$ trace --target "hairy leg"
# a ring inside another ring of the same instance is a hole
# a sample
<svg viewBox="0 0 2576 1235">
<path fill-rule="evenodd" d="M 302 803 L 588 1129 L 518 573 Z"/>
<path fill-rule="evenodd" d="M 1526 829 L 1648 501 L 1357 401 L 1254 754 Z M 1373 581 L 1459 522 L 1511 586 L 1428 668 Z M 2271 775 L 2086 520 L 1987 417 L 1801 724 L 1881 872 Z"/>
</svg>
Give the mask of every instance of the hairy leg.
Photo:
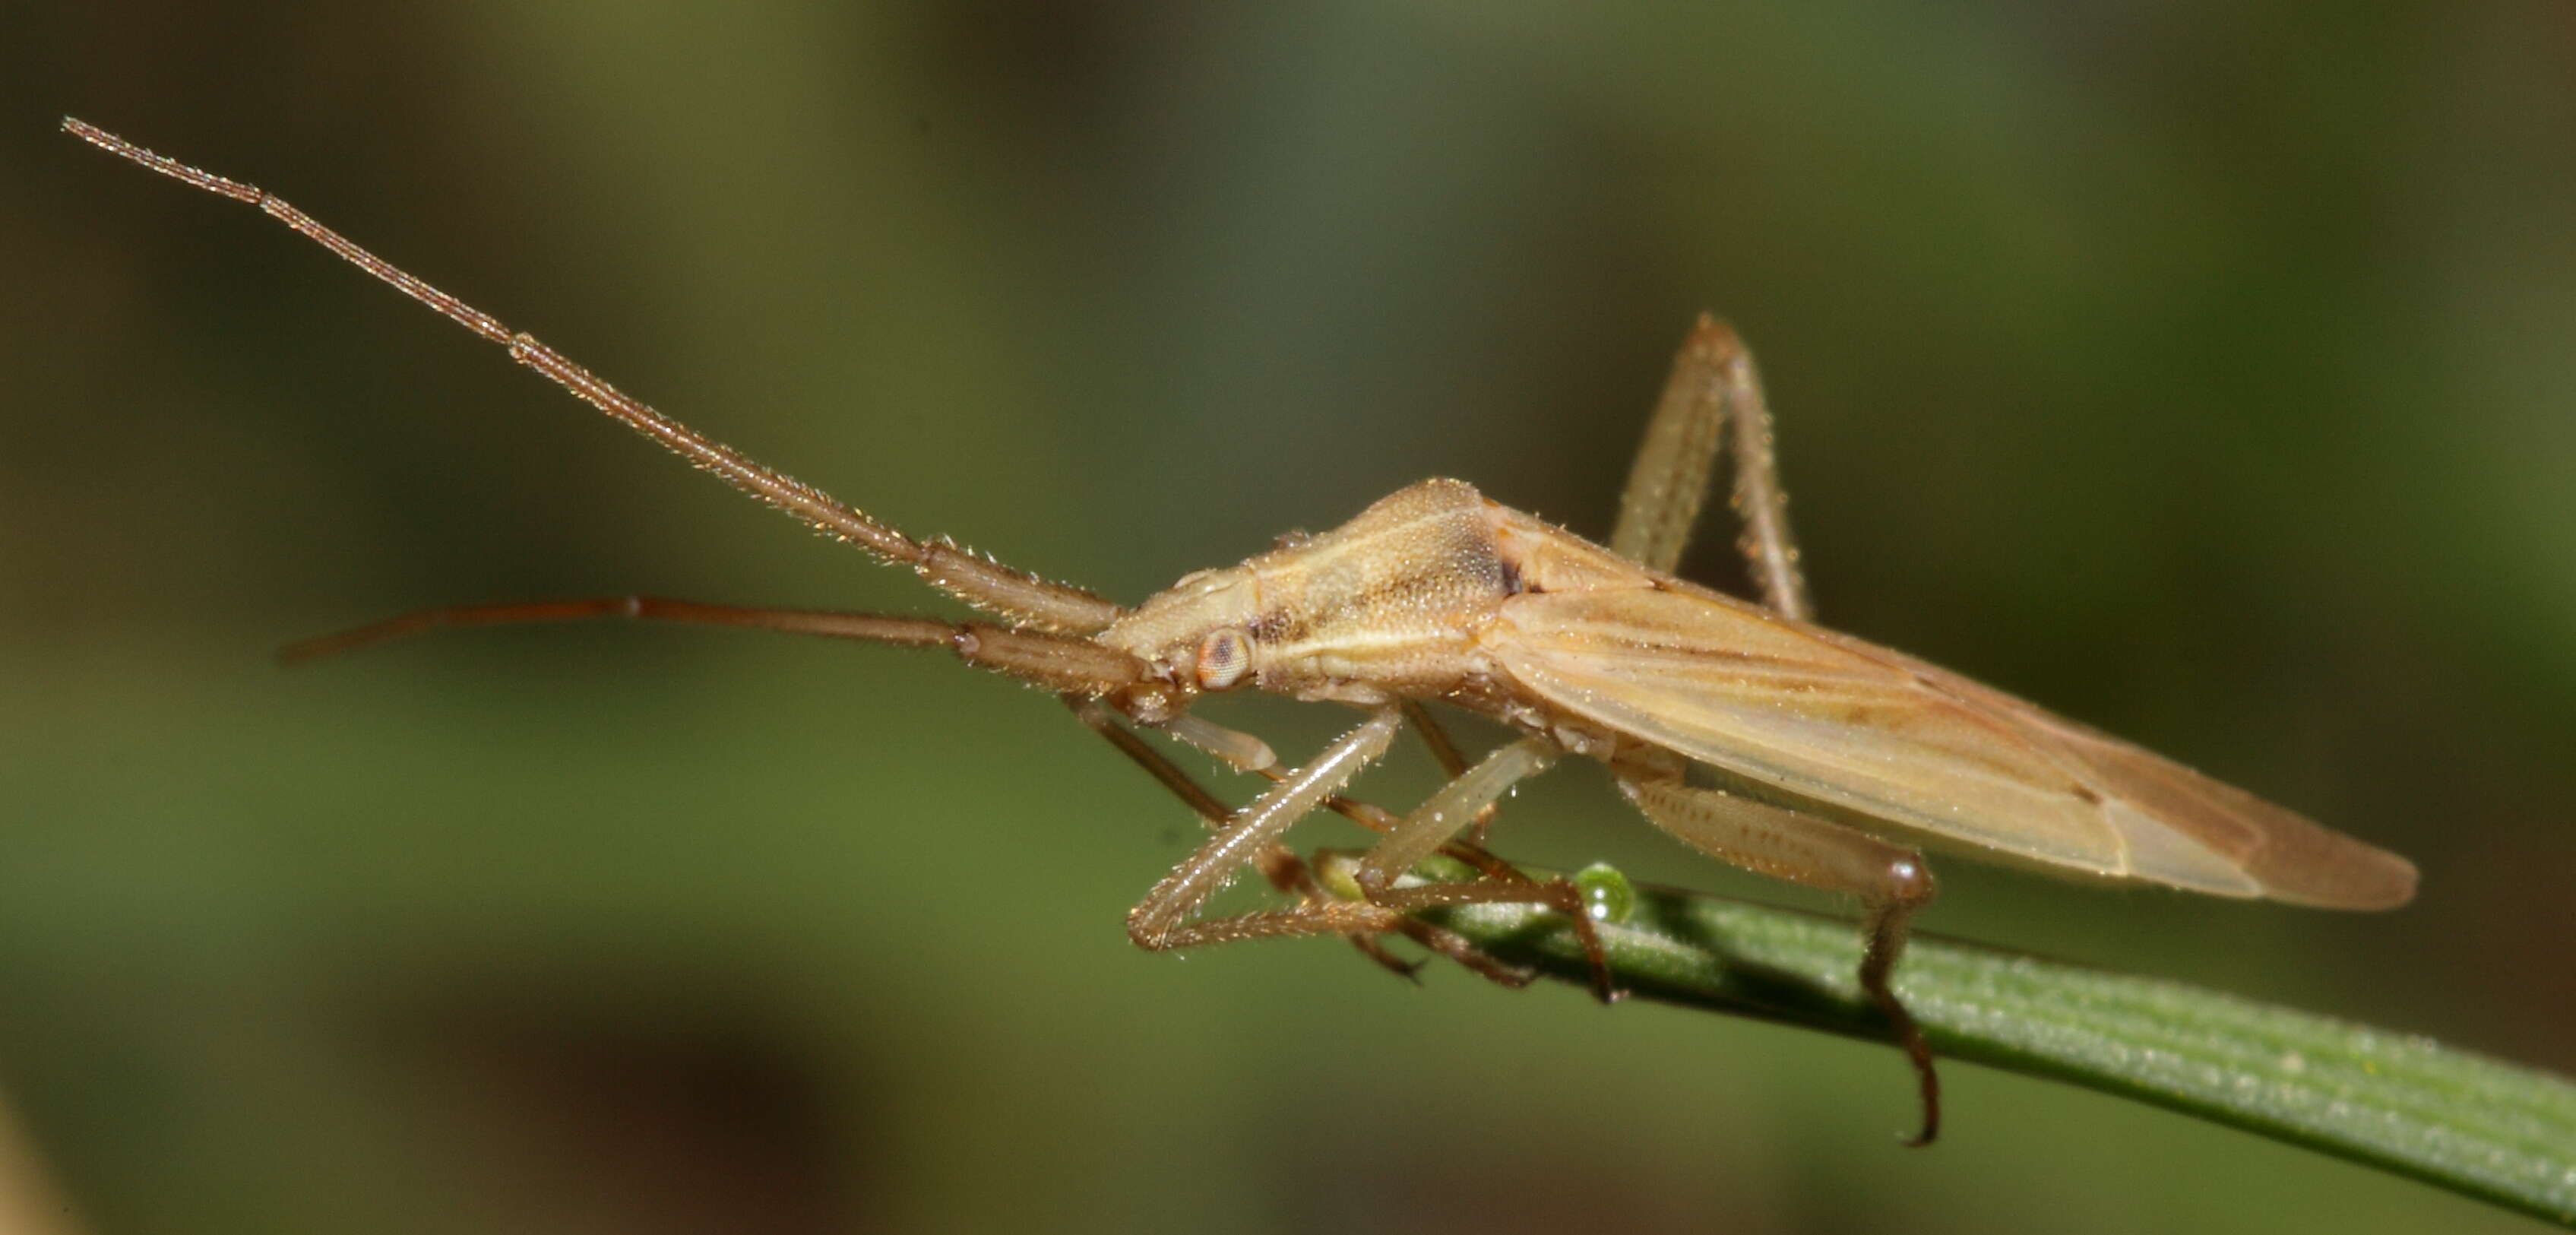
<svg viewBox="0 0 2576 1235">
<path fill-rule="evenodd" d="M 1215 892 L 1298 821 L 1385 752 L 1401 722 L 1400 714 L 1390 707 L 1373 714 L 1231 817 L 1229 823 L 1154 887 L 1129 913 L 1128 931 L 1137 945 L 1156 951 L 1176 946 L 1188 935 L 1180 929 Z"/>
<path fill-rule="evenodd" d="M 1077 717 L 1189 806 L 1211 830 L 1224 828 L 1231 818 L 1231 810 L 1175 764 L 1119 722 L 1097 699 L 1069 694 L 1063 699 Z M 1302 906 L 1332 899 L 1316 880 L 1308 864 L 1287 846 L 1274 842 L 1254 857 L 1254 864 L 1275 889 L 1298 897 Z M 1352 932 L 1345 937 L 1371 961 L 1403 978 L 1414 979 L 1420 966 L 1386 950 L 1375 932 Z M 1438 929 L 1406 917 L 1395 928 L 1427 946 L 1437 946 L 1423 936 Z"/>
<path fill-rule="evenodd" d="M 1938 1076 L 1920 1029 L 1890 985 L 1891 972 L 1902 952 L 1910 920 L 1935 895 L 1936 885 L 1919 852 L 1882 841 L 1840 823 L 1780 808 L 1733 793 L 1687 786 L 1675 775 L 1626 769 L 1619 776 L 1620 789 L 1658 825 L 1700 851 L 1755 872 L 1825 890 L 1858 895 L 1866 907 L 1864 955 L 1857 976 L 1862 989 L 1888 1019 L 1898 1041 L 1917 1072 L 1923 1112 L 1921 1128 L 1907 1143 L 1926 1146 L 1937 1136 L 1940 1119 Z"/>
<path fill-rule="evenodd" d="M 1704 502 L 1716 455 L 1731 435 L 1736 455 L 1732 503 L 1744 525 L 1739 541 L 1765 605 L 1786 616 L 1806 621 L 1813 616 L 1787 516 L 1785 492 L 1779 480 L 1771 420 L 1752 358 L 1731 327 L 1703 313 L 1677 355 L 1665 389 L 1651 417 L 1621 501 L 1621 513 L 1608 547 L 1662 573 L 1676 571 Z"/>
</svg>

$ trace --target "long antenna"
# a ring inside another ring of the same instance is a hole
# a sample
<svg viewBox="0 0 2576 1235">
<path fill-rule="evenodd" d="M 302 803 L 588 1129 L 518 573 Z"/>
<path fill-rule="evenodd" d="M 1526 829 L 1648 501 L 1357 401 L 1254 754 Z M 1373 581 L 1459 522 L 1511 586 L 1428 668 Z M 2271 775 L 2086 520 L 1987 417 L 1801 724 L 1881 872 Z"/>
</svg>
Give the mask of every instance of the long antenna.
<svg viewBox="0 0 2576 1235">
<path fill-rule="evenodd" d="M 1070 633 L 1090 633 L 1106 627 L 1124 611 L 1116 604 L 1083 590 L 1009 568 L 944 540 L 917 541 L 806 483 L 766 467 L 628 396 L 527 333 L 515 332 L 495 318 L 412 275 L 335 232 L 277 196 L 153 152 L 77 118 L 64 117 L 62 129 L 96 147 L 198 189 L 249 204 L 485 340 L 506 348 L 514 360 L 540 373 L 603 412 L 741 490 L 777 507 L 831 538 L 855 544 L 888 563 L 909 566 L 929 583 L 972 605 L 1028 623 Z"/>
</svg>

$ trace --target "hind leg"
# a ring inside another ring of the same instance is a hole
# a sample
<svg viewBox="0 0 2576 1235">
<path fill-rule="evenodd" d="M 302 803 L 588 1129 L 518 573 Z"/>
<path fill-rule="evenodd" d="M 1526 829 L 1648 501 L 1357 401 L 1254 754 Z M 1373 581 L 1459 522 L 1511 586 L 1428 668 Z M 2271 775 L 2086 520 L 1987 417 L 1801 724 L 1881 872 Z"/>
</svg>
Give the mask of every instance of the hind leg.
<svg viewBox="0 0 2576 1235">
<path fill-rule="evenodd" d="M 1718 790 L 1689 787 L 1670 771 L 1621 769 L 1618 785 L 1656 824 L 1698 850 L 1754 872 L 1829 891 L 1858 895 L 1866 908 L 1866 948 L 1857 974 L 1861 988 L 1889 1020 L 1898 1042 L 1917 1071 L 1923 1114 L 1921 1127 L 1907 1143 L 1927 1146 L 1937 1135 L 1940 1121 L 1939 1084 L 1930 1051 L 1916 1022 L 1890 986 L 1890 975 L 1902 952 L 1911 919 L 1934 895 L 1937 887 L 1919 852 L 1886 842 L 1842 824 Z"/>
<path fill-rule="evenodd" d="M 1676 571 L 1704 501 L 1715 458 L 1730 436 L 1736 457 L 1732 503 L 1743 525 L 1739 541 L 1765 605 L 1784 616 L 1807 621 L 1813 613 L 1787 517 L 1785 491 L 1779 479 L 1771 419 L 1752 358 L 1731 327 L 1704 313 L 1677 355 L 1665 389 L 1651 417 L 1621 500 L 1621 513 L 1609 545 L 1613 551 L 1665 574 Z"/>
</svg>

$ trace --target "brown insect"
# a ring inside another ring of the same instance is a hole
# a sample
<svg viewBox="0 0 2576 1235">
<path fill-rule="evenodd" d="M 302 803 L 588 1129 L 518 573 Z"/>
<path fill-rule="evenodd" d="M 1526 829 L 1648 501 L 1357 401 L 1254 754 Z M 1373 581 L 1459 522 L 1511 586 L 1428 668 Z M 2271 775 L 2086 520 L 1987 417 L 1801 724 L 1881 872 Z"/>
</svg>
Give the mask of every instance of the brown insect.
<svg viewBox="0 0 2576 1235">
<path fill-rule="evenodd" d="M 740 626 L 936 648 L 1061 695 L 1077 714 L 1201 814 L 1216 833 L 1128 913 L 1134 942 L 1157 951 L 1273 936 L 1344 935 L 1385 965 L 1410 972 L 1377 941 L 1400 933 L 1497 981 L 1531 980 L 1411 913 L 1471 901 L 1542 904 L 1565 913 L 1593 960 L 1596 994 L 1615 999 L 1597 936 L 1573 883 L 1530 879 L 1465 841 L 1512 786 L 1567 752 L 1600 759 L 1644 815 L 1693 848 L 1756 872 L 1862 899 L 1867 945 L 1858 975 L 1917 1069 L 1924 1112 L 1915 1145 L 1938 1132 L 1938 1080 L 1921 1034 L 1888 983 L 1912 917 L 1935 893 L 1921 844 L 2072 876 L 2351 910 L 2396 907 L 2413 895 L 2412 864 L 2126 743 L 1919 660 L 1814 625 L 1779 486 L 1768 415 L 1751 360 L 1729 328 L 1704 317 L 1682 348 L 1636 459 L 1607 548 L 1492 501 L 1458 480 L 1428 480 L 1394 493 L 1330 533 L 1293 537 L 1242 564 L 1194 573 L 1135 608 L 1004 566 L 939 539 L 920 541 L 663 416 L 525 335 L 375 257 L 274 196 L 144 150 L 76 119 L 64 128 L 98 147 L 202 189 L 249 203 L 479 335 L 609 415 L 739 488 L 1001 620 L 998 624 L 865 614 L 748 608 L 634 597 L 426 610 L 286 649 L 297 660 L 428 628 L 612 616 Z M 1247 687 L 1359 708 L 1366 719 L 1297 768 L 1285 769 L 1261 741 L 1191 714 L 1200 695 Z M 1756 605 L 1675 578 L 1723 438 L 1734 443 L 1734 503 L 1763 603 Z M 1412 722 L 1453 779 L 1402 818 L 1338 794 Z M 1317 807 L 1330 807 L 1384 834 L 1349 870 L 1358 895 L 1334 895 L 1280 837 Z M 1120 721 L 1160 730 L 1275 782 L 1248 806 L 1230 811 Z M 1470 767 L 1422 704 L 1436 700 L 1499 720 L 1522 735 Z M 1293 899 L 1275 909 L 1201 918 L 1207 899 L 1249 865 Z M 1467 881 L 1398 884 L 1418 862 L 1444 849 L 1479 872 Z"/>
</svg>

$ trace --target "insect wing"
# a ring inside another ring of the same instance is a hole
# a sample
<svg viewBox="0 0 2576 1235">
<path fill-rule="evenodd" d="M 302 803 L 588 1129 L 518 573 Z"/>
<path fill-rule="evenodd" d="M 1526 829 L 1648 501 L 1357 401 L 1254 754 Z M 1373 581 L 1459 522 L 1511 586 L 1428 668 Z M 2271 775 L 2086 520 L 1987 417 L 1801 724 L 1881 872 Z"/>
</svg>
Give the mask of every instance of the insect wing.
<svg viewBox="0 0 2576 1235">
<path fill-rule="evenodd" d="M 2412 865 L 2162 758 L 1925 663 L 1710 592 L 1639 588 L 1519 595 L 1506 602 L 1486 647 L 1504 669 L 1547 702 L 1602 726 L 1805 798 L 1849 810 L 1898 830 L 2041 865 L 2238 897 L 2264 896 L 2321 906 L 2364 908 L 2402 903 L 2413 893 Z"/>
</svg>

